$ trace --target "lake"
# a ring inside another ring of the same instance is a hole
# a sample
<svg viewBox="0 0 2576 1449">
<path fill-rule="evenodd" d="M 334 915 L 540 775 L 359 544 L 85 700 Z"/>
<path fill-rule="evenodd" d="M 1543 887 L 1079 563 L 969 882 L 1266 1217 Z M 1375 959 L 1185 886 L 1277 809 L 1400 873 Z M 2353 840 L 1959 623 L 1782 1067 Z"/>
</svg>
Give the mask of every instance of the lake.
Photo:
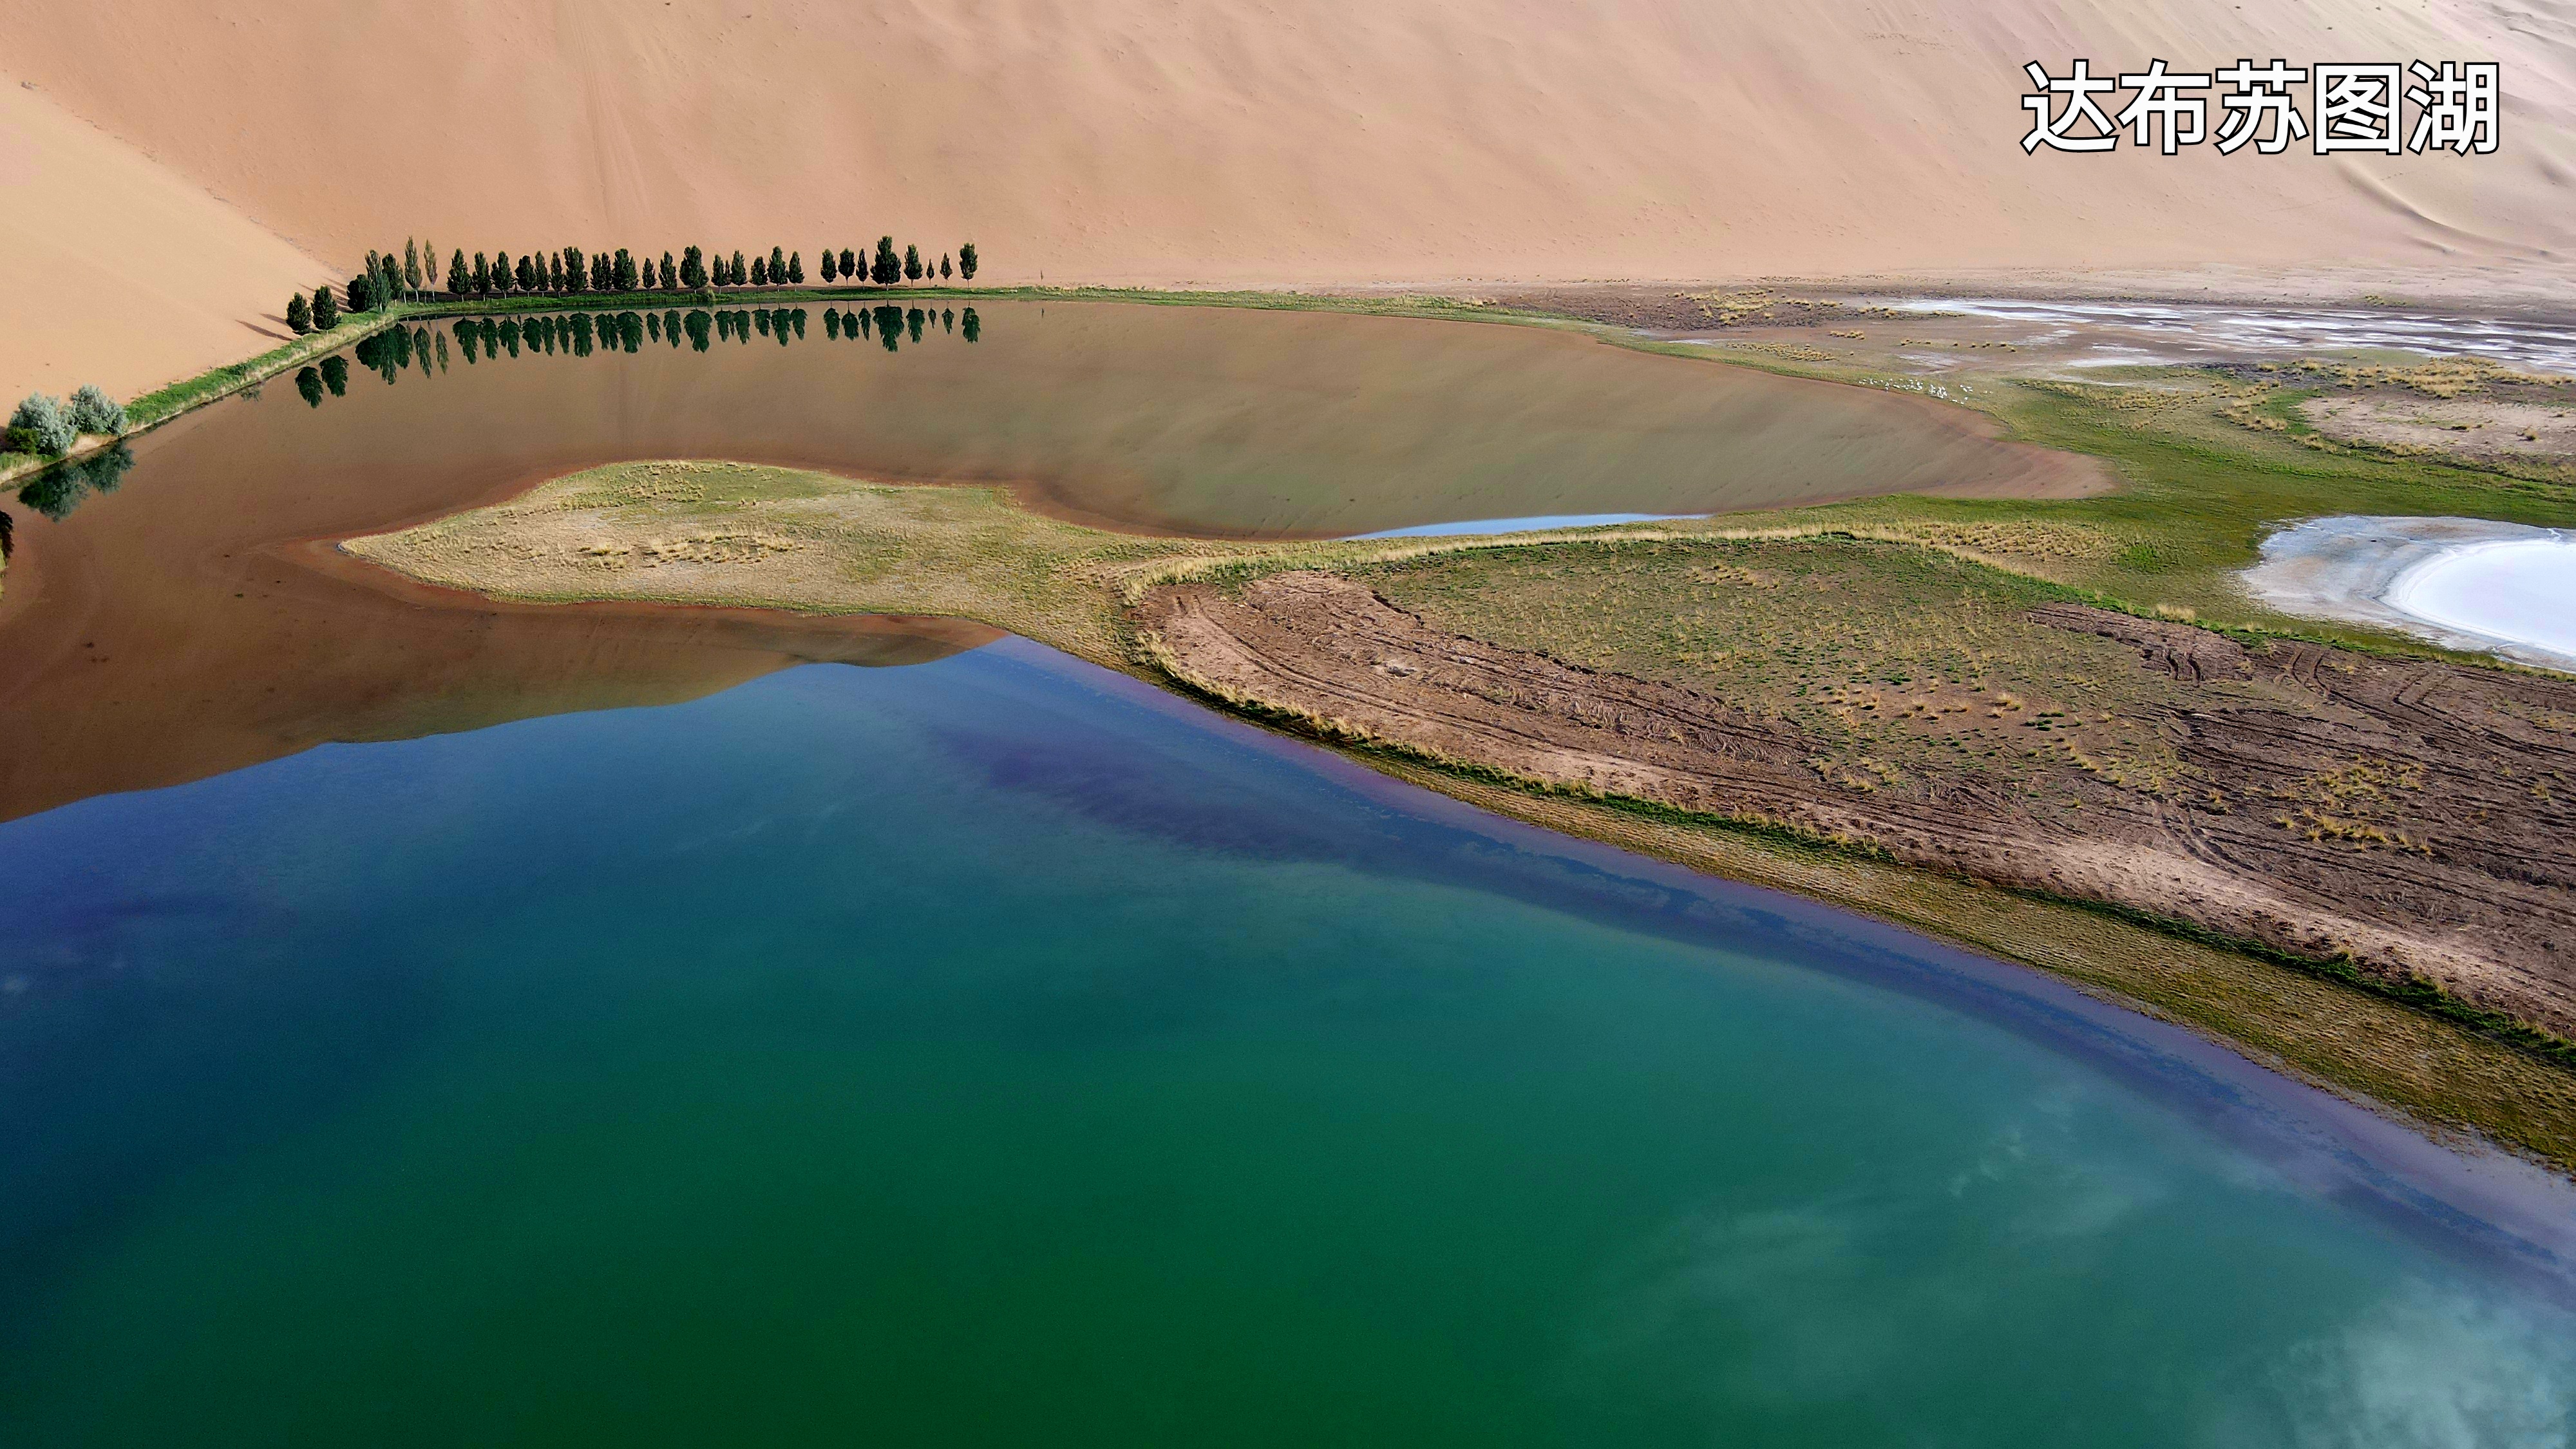
<svg viewBox="0 0 2576 1449">
<path fill-rule="evenodd" d="M 907 668 L 798 667 L 686 705 L 573 714 L 412 741 L 323 748 L 182 787 L 96 799 L 0 826 L 0 910 L 11 922 L 0 1031 L 0 1417 L 20 1443 L 1611 1443 L 2554 1443 L 2576 1410 L 2576 1328 L 2558 1276 L 2499 1224 L 2385 1177 L 2367 1124 L 2181 1034 L 1883 927 L 1503 824 L 1015 640 Z M 2537 1221 L 2566 1209 L 2526 1182 Z"/>
<path fill-rule="evenodd" d="M 1670 387 L 1586 376 L 1588 359 L 1735 375 L 1519 328 L 1448 326 L 1490 371 L 1593 386 L 1598 435 L 1537 413 L 1523 482 L 1457 458 L 1445 418 L 1354 427 L 1311 357 L 1257 386 L 1232 373 L 1287 337 L 1398 374 L 1443 356 L 1438 324 L 1277 312 L 1171 341 L 1176 309 L 1122 308 L 1120 357 L 1178 349 L 1170 378 L 1101 391 L 1080 332 L 1044 365 L 1001 344 L 1061 320 L 1033 305 L 886 333 L 744 320 L 626 352 L 621 333 L 393 355 L 216 406 L 138 442 L 132 462 L 19 514 L 0 615 L 0 1414 L 0 1442 L 38 1444 L 1419 1444 L 2542 1445 L 2576 1433 L 2576 1189 L 2516 1162 L 2448 1149 L 2173 1028 L 1892 927 L 1498 820 L 1041 648 L 954 620 L 818 620 L 739 611 L 510 607 L 401 584 L 334 552 L 329 539 L 481 502 L 602 458 L 714 453 L 878 471 L 971 426 L 899 417 L 971 397 L 1025 462 L 1048 429 L 1087 468 L 1041 502 L 1148 527 L 1143 497 L 1216 531 L 1364 532 L 1458 519 L 1735 507 L 1645 421 Z M 1228 448 L 1224 406 L 1150 416 L 1194 371 L 1266 403 L 1240 437 L 1296 461 L 1293 517 L 1242 472 L 1200 496 L 1192 469 Z M 1342 478 L 1400 434 L 1425 466 L 1400 502 Z M 1550 493 L 1551 457 L 1631 458 L 1577 497 Z"/>
<path fill-rule="evenodd" d="M 503 609 L 414 588 L 336 555 L 331 539 L 387 530 L 509 496 L 542 479 L 612 460 L 709 457 L 816 467 L 867 478 L 1008 483 L 1030 505 L 1123 528 L 1215 535 L 1335 536 L 1459 520 L 1618 512 L 1681 514 L 1812 501 L 1893 487 L 2014 493 L 2090 487 L 2092 462 L 1992 438 L 1976 416 L 1918 399 L 1637 352 L 1555 329 L 1301 311 L 987 300 L 968 308 L 867 308 L 865 330 L 841 328 L 838 308 L 452 320 L 396 335 L 179 419 L 133 443 L 130 468 L 87 485 L 67 471 L 18 505 L 0 628 L 0 819 L 106 790 L 174 783 L 328 740 L 397 738 L 572 707 L 685 699 L 800 660 L 905 657 L 990 637 L 990 631 L 652 611 Z"/>
</svg>

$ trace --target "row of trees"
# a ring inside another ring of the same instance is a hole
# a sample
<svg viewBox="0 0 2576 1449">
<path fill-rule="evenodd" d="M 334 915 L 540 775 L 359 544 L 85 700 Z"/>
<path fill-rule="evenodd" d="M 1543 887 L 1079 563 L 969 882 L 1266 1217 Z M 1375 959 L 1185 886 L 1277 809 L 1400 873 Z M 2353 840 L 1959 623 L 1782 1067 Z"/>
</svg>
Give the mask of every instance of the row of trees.
<svg viewBox="0 0 2576 1449">
<path fill-rule="evenodd" d="M 5 451 L 30 453 L 45 457 L 58 457 L 69 451 L 81 434 L 121 435 L 129 424 L 123 408 L 94 384 L 85 384 L 74 393 L 68 404 L 40 392 L 32 393 L 13 410 L 5 433 Z"/>
<path fill-rule="evenodd" d="M 801 253 L 774 246 L 765 258 L 740 252 L 710 257 L 693 245 L 676 258 L 666 250 L 657 261 L 627 249 L 589 255 L 579 247 L 520 255 L 453 252 L 445 267 L 444 290 L 452 298 L 600 293 L 701 291 L 719 287 L 802 285 L 807 275 Z M 327 286 L 289 298 L 285 319 L 293 332 L 328 331 L 343 312 L 372 311 L 394 300 L 422 295 L 441 286 L 435 249 L 407 239 L 403 254 L 369 252 L 366 268 L 336 293 Z M 917 245 L 907 244 L 898 256 L 891 236 L 881 237 L 871 259 L 848 247 L 821 252 L 820 280 L 868 281 L 881 285 L 956 277 L 972 282 L 981 258 L 971 241 L 933 261 L 925 261 Z"/>
</svg>

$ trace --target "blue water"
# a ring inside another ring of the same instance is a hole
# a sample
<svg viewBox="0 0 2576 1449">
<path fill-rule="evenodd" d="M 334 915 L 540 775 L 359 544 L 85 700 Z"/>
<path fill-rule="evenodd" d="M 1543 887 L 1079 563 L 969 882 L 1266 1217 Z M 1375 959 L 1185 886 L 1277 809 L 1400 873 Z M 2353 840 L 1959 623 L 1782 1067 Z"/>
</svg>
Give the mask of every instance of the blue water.
<svg viewBox="0 0 2576 1449">
<path fill-rule="evenodd" d="M 1390 538 L 1512 534 L 1702 517 L 1706 514 L 1600 513 L 1592 514 L 1549 515 L 1440 522 L 1381 530 L 1350 536 L 1358 540 Z"/>
<path fill-rule="evenodd" d="M 188 786 L 85 801 L 0 828 L 0 1444 L 1075 1444 L 2564 1445 L 2576 1420 L 2576 1329 L 2556 1252 L 2576 1220 L 2534 1177 L 2464 1161 L 2158 1024 L 1886 927 L 1496 821 L 1014 640 L 915 668 L 803 667 L 682 706 L 569 715 L 398 743 L 327 747 Z"/>
</svg>

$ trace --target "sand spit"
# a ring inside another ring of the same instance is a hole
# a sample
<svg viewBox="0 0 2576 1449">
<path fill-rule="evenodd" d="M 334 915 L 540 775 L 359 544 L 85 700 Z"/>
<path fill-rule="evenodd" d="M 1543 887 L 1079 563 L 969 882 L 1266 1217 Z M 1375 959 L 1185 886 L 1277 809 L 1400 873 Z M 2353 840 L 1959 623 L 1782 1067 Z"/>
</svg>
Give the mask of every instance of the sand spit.
<svg viewBox="0 0 2576 1449">
<path fill-rule="evenodd" d="M 2566 671 L 2576 667 L 2576 547 L 2576 537 L 2565 531 L 2481 519 L 2342 516 L 2309 520 L 2274 534 L 2261 545 L 2262 560 L 2242 576 L 2254 598 L 2285 613 L 2393 629 L 2442 645 Z"/>
</svg>

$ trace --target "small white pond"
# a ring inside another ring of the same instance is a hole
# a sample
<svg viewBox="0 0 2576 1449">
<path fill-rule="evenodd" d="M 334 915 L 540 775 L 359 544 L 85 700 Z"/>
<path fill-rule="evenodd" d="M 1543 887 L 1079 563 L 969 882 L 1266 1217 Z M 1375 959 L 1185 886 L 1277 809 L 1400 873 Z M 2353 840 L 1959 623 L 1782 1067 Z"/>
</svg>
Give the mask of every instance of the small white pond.
<svg viewBox="0 0 2576 1449">
<path fill-rule="evenodd" d="M 2473 519 L 2341 516 L 2310 520 L 2275 534 L 2262 544 L 2262 561 L 2243 576 L 2254 597 L 2288 613 L 2398 629 L 2449 647 L 2490 652 L 2523 662 L 2576 672 L 2576 532 Z"/>
</svg>

